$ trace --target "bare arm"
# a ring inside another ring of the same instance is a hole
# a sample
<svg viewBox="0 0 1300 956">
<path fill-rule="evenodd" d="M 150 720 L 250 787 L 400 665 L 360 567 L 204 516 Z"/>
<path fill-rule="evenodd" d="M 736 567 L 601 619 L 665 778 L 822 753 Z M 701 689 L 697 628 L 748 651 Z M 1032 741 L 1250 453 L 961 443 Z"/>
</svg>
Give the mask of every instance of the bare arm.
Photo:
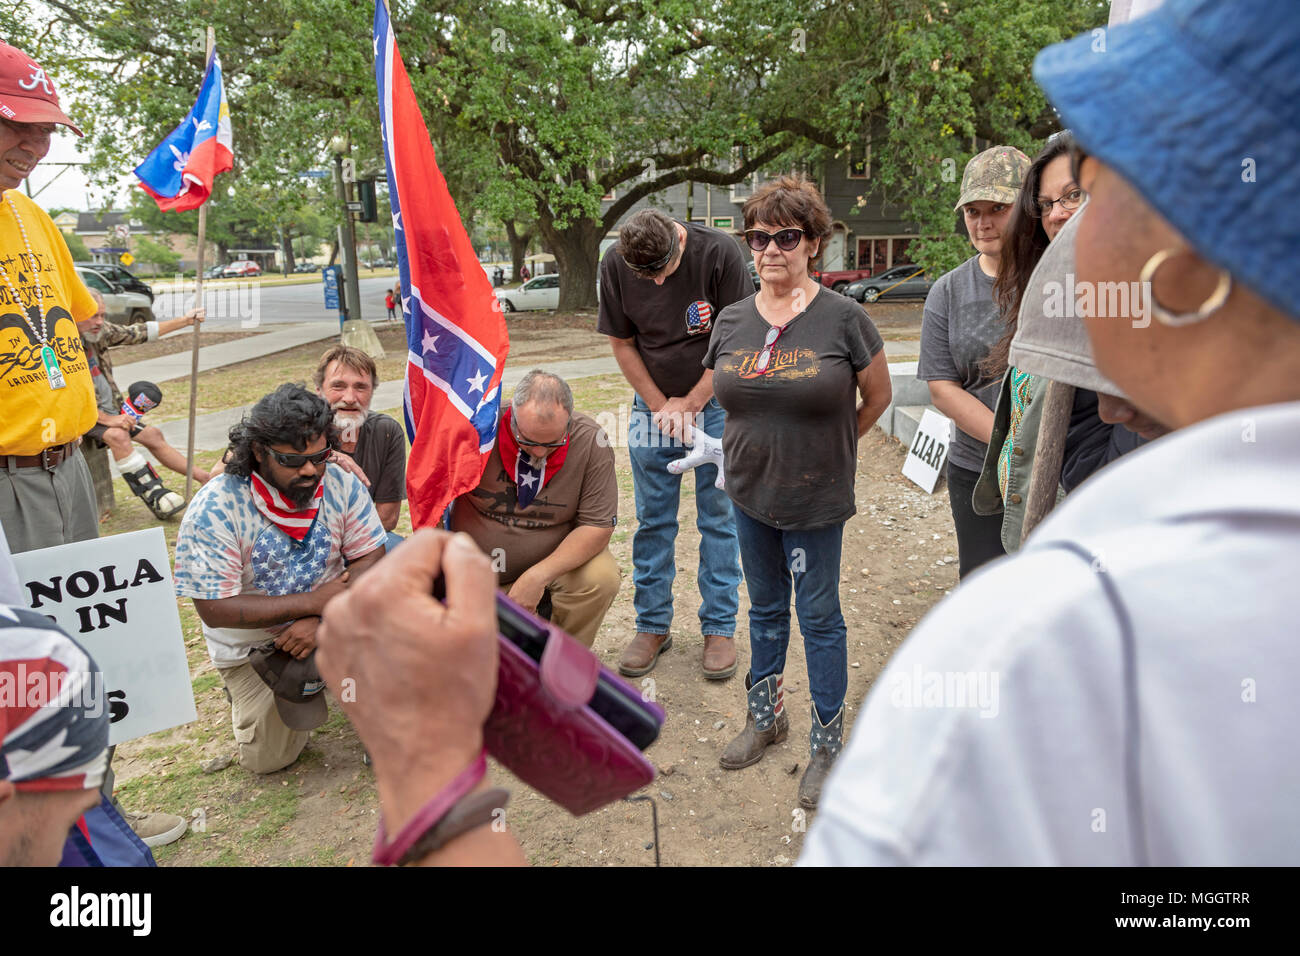
<svg viewBox="0 0 1300 956">
<path fill-rule="evenodd" d="M 374 506 L 385 531 L 392 532 L 400 519 L 402 501 L 390 502 L 377 502 Z"/>
<path fill-rule="evenodd" d="M 380 546 L 367 554 L 350 562 L 346 573 L 350 581 L 354 581 L 383 557 L 386 550 L 384 546 Z"/>
<path fill-rule="evenodd" d="M 158 330 L 157 334 L 159 338 L 184 327 L 201 323 L 205 316 L 205 309 L 197 308 L 189 311 L 183 316 L 171 319 L 158 321 Z"/>
<path fill-rule="evenodd" d="M 624 376 L 653 412 L 661 408 L 667 399 L 652 379 L 636 347 L 634 338 L 622 339 L 613 336 L 609 337 L 614 356 Z"/>
<path fill-rule="evenodd" d="M 875 423 L 887 407 L 892 399 L 892 388 L 886 355 L 883 347 L 867 366 L 857 374 L 857 384 L 863 398 L 863 404 L 857 408 L 857 428 L 859 437 L 865 434 Z"/>
<path fill-rule="evenodd" d="M 522 606 L 535 611 L 546 588 L 562 575 L 581 566 L 593 558 L 606 548 L 612 536 L 613 527 L 578 526 L 568 533 L 552 553 L 522 574 L 510 587 L 508 596 Z"/>
<path fill-rule="evenodd" d="M 196 612 L 204 623 L 211 627 L 234 628 L 264 628 L 301 618 L 320 615 L 328 600 L 346 588 L 349 572 L 345 572 L 343 576 L 333 580 L 312 591 L 276 597 L 267 595 L 243 594 L 221 599 L 193 599 Z"/>
<path fill-rule="evenodd" d="M 986 444 L 991 440 L 994 418 L 994 412 L 986 407 L 979 399 L 966 392 L 957 381 L 929 381 L 932 403 L 965 433 Z"/>
</svg>

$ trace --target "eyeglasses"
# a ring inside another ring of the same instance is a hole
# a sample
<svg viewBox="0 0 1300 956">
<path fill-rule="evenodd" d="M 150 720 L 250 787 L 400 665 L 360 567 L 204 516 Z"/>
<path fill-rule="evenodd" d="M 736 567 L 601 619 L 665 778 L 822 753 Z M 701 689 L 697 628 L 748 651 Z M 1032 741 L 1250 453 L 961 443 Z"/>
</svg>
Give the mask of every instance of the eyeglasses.
<svg viewBox="0 0 1300 956">
<path fill-rule="evenodd" d="M 1038 200 L 1033 204 L 1038 217 L 1046 218 L 1051 212 L 1053 206 L 1057 204 L 1065 211 L 1074 211 L 1078 209 L 1087 197 L 1087 192 L 1077 187 L 1055 200 L 1048 201 Z"/>
<path fill-rule="evenodd" d="M 811 236 L 808 232 L 802 229 L 794 228 L 787 228 L 772 234 L 759 230 L 746 230 L 743 235 L 749 247 L 755 251 L 764 251 L 770 242 L 775 240 L 778 248 L 783 251 L 791 251 L 795 249 L 805 236 Z"/>
<path fill-rule="evenodd" d="M 784 331 L 786 326 L 772 326 L 768 331 L 765 337 L 764 346 L 757 359 L 754 366 L 754 372 L 758 375 L 765 374 L 770 363 L 774 346 Z"/>
<path fill-rule="evenodd" d="M 281 466 L 289 468 L 300 468 L 306 463 L 317 465 L 325 463 L 333 452 L 332 448 L 328 447 L 314 454 L 297 454 L 283 453 L 270 448 L 266 449 L 276 460 Z"/>
<path fill-rule="evenodd" d="M 542 442 L 534 441 L 523 436 L 519 431 L 512 414 L 511 421 L 512 431 L 518 445 L 523 446 L 556 449 L 564 446 L 569 438 L 569 430 L 571 423 L 571 417 L 566 423 L 563 437 L 559 441 L 551 442 Z"/>
</svg>

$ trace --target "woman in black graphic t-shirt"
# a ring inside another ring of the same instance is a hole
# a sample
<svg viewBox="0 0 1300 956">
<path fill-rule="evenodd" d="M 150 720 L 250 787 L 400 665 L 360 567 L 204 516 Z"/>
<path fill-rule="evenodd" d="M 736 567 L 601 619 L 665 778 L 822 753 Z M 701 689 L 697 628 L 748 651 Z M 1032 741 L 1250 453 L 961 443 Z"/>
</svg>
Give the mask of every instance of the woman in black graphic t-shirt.
<svg viewBox="0 0 1300 956">
<path fill-rule="evenodd" d="M 768 745 L 783 740 L 789 731 L 780 684 L 789 640 L 791 583 L 804 642 L 813 704 L 809 763 L 799 786 L 802 806 L 814 809 L 830 766 L 842 748 L 843 702 L 847 686 L 846 628 L 840 609 L 838 589 L 843 525 L 853 514 L 857 438 L 871 426 L 891 400 L 890 381 L 881 337 L 859 304 L 819 286 L 808 268 L 831 233 L 829 211 L 814 185 L 800 178 L 784 177 L 765 184 L 744 204 L 744 222 L 762 287 L 756 295 L 719 312 L 704 364 L 714 370 L 714 393 L 728 415 L 723 440 L 726 489 L 735 507 L 738 539 L 750 602 L 751 667 L 747 676 L 748 718 L 744 731 L 730 743 L 719 761 L 724 768 L 737 769 L 757 763 Z"/>
</svg>

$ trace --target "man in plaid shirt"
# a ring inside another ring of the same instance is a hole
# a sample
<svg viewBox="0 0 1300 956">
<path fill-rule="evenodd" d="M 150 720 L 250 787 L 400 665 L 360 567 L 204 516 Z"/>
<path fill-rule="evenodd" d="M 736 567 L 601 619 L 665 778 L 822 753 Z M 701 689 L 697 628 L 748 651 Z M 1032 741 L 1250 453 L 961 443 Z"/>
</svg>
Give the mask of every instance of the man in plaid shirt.
<svg viewBox="0 0 1300 956">
<path fill-rule="evenodd" d="M 146 382 L 136 383 L 125 398 L 112 375 L 111 349 L 118 346 L 140 344 L 202 321 L 204 313 L 200 307 L 179 318 L 122 326 L 106 321 L 106 308 L 101 294 L 91 290 L 98 306 L 96 314 L 79 324 L 95 390 L 98 413 L 97 423 L 86 434 L 110 449 L 121 473 L 131 490 L 144 501 L 156 517 L 167 520 L 185 507 L 181 496 L 166 489 L 147 459 L 133 447 L 133 440 L 143 445 L 164 465 L 182 475 L 186 470 L 186 457 L 170 445 L 157 427 L 143 424 L 141 416 L 160 402 L 161 394 L 156 385 Z M 200 484 L 209 480 L 209 473 L 196 467 L 193 475 Z"/>
</svg>

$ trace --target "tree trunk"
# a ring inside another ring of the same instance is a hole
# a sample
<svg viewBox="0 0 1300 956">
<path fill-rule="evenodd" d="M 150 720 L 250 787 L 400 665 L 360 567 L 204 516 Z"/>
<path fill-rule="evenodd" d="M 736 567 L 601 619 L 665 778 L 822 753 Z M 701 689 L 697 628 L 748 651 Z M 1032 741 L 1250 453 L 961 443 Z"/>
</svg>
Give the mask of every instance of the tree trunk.
<svg viewBox="0 0 1300 956">
<path fill-rule="evenodd" d="M 528 246 L 534 235 L 532 230 L 528 230 L 520 234 L 516 230 L 513 220 L 505 220 L 504 224 L 511 252 L 512 270 L 512 277 L 514 281 L 519 281 L 521 271 L 524 265 Z"/>
<path fill-rule="evenodd" d="M 293 273 L 296 265 L 292 245 L 292 241 L 287 230 L 280 229 L 280 238 L 281 250 L 283 261 L 283 269 L 285 276 Z"/>
<path fill-rule="evenodd" d="M 541 227 L 544 239 L 555 257 L 560 279 L 560 289 L 558 311 L 594 311 L 597 307 L 597 277 L 599 246 L 604 233 L 601 221 L 584 219 L 573 223 L 560 232 L 543 223 Z"/>
</svg>

